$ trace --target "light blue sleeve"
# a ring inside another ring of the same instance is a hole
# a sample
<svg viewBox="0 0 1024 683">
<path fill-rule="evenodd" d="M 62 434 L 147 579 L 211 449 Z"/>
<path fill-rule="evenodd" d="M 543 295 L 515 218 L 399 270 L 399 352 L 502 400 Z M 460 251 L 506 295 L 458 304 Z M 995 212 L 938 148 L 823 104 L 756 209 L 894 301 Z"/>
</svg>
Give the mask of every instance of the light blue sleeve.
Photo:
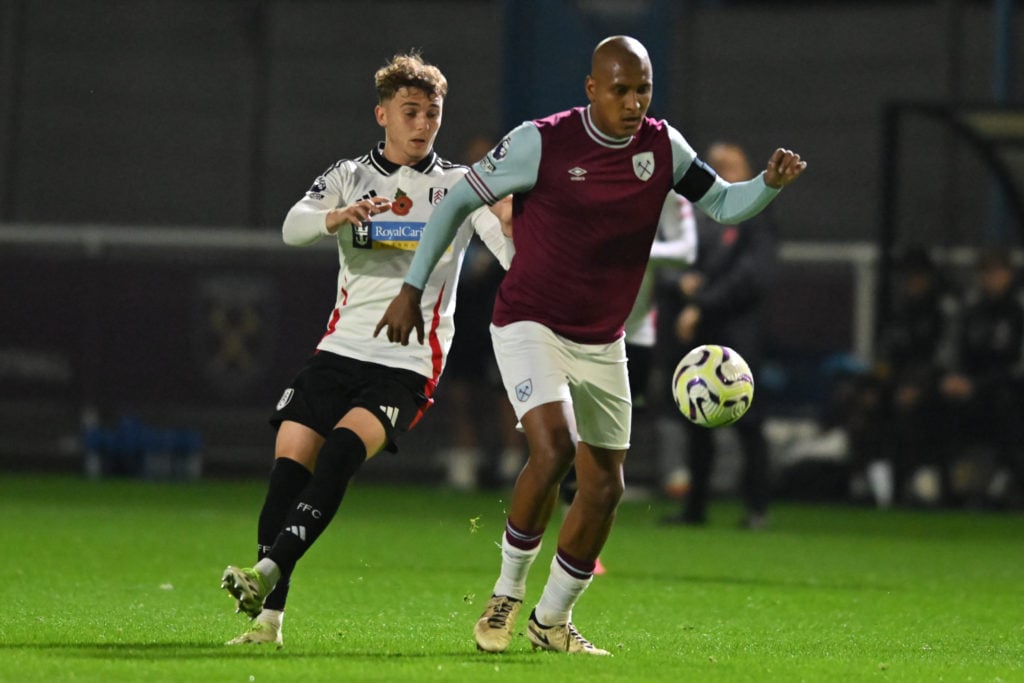
<svg viewBox="0 0 1024 683">
<path fill-rule="evenodd" d="M 530 190 L 536 181 L 541 151 L 540 133 L 533 124 L 526 122 L 515 128 L 480 160 L 471 166 L 469 173 L 453 187 L 434 211 L 425 226 L 405 280 L 407 284 L 422 290 L 435 266 L 455 236 L 460 225 L 473 210 L 484 204 L 491 205 L 508 194 Z"/>
<path fill-rule="evenodd" d="M 539 130 L 531 122 L 524 122 L 510 132 L 490 151 L 471 167 L 467 180 L 475 192 L 488 204 L 492 204 L 508 194 L 527 191 L 533 187 L 536 182 L 541 154 L 541 138 Z"/>
<path fill-rule="evenodd" d="M 702 197 L 695 199 L 694 204 L 715 221 L 724 224 L 735 224 L 745 221 L 761 212 L 778 194 L 780 190 L 768 187 L 764 182 L 763 172 L 751 180 L 735 183 L 730 183 L 717 176 Z M 678 184 L 694 162 L 702 164 L 696 153 L 679 131 L 668 125 L 669 138 L 671 143 L 674 168 L 673 173 L 674 184 Z"/>
<path fill-rule="evenodd" d="M 420 239 L 404 281 L 417 289 L 423 290 L 430 275 L 438 262 L 452 241 L 463 222 L 473 210 L 483 205 L 483 200 L 472 190 L 464 177 L 455 184 L 434 210 L 423 229 Z"/>
<path fill-rule="evenodd" d="M 695 205 L 717 222 L 729 225 L 738 224 L 758 214 L 778 195 L 781 190 L 768 187 L 763 180 L 764 171 L 751 180 L 735 183 L 729 183 L 716 176 L 713 185 L 701 199 Z"/>
<path fill-rule="evenodd" d="M 669 124 L 667 127 L 672 152 L 673 170 L 673 185 L 678 184 L 692 163 L 698 156 L 696 152 L 680 132 Z"/>
</svg>

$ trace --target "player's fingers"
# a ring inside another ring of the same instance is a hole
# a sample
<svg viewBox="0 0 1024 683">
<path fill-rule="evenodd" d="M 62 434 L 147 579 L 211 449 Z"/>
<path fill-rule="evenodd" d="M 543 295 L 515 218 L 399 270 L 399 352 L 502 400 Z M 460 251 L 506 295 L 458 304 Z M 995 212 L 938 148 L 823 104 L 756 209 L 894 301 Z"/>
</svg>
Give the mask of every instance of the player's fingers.
<svg viewBox="0 0 1024 683">
<path fill-rule="evenodd" d="M 782 163 L 785 157 L 786 150 L 778 147 L 773 153 L 768 162 L 768 168 L 774 170 L 779 170 Z"/>
<path fill-rule="evenodd" d="M 783 150 L 783 154 L 778 166 L 779 172 L 788 177 L 793 177 L 800 174 L 806 166 L 806 162 L 801 161 L 800 155 L 788 150 Z"/>
<path fill-rule="evenodd" d="M 392 199 L 385 197 L 373 197 L 368 200 L 370 213 L 374 215 L 388 211 L 392 205 Z"/>
<path fill-rule="evenodd" d="M 353 204 L 350 208 L 360 224 L 364 223 L 375 215 L 388 211 L 391 207 L 391 199 L 384 197 L 374 197 L 361 200 Z"/>
<path fill-rule="evenodd" d="M 357 204 L 353 206 L 352 211 L 357 224 L 362 225 L 370 219 L 370 214 L 366 207 Z"/>
<path fill-rule="evenodd" d="M 786 159 L 784 166 L 784 173 L 788 176 L 794 176 L 799 175 L 806 166 L 806 162 L 802 161 L 799 156 L 794 154 L 792 157 Z"/>
<path fill-rule="evenodd" d="M 382 328 L 386 325 L 385 319 L 383 317 L 377 324 L 373 333 L 373 337 L 377 337 Z"/>
</svg>

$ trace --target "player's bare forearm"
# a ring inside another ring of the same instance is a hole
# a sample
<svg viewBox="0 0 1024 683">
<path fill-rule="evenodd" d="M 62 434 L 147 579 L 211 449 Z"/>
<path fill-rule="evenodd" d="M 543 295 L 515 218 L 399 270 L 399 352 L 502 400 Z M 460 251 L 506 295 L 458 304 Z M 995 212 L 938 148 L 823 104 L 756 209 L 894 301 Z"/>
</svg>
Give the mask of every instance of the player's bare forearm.
<svg viewBox="0 0 1024 683">
<path fill-rule="evenodd" d="M 408 345 L 411 332 L 415 329 L 418 342 L 422 345 L 424 341 L 424 323 L 420 306 L 423 291 L 404 282 L 399 292 L 391 302 L 375 328 L 373 336 L 377 337 L 382 329 L 387 328 L 387 337 L 389 341 L 399 343 L 404 346 Z"/>
<path fill-rule="evenodd" d="M 764 179 L 766 185 L 774 189 L 781 189 L 796 180 L 807 169 L 807 162 L 801 159 L 800 155 L 788 149 L 778 148 L 772 155 L 767 164 Z"/>
</svg>

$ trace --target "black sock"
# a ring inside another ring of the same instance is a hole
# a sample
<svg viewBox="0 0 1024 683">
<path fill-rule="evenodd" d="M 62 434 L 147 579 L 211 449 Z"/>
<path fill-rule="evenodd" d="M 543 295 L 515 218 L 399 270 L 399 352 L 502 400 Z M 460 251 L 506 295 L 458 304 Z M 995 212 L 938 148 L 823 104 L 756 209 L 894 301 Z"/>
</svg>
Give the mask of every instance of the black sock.
<svg viewBox="0 0 1024 683">
<path fill-rule="evenodd" d="M 267 494 L 258 520 L 258 559 L 265 557 L 283 527 L 288 513 L 293 506 L 298 495 L 308 483 L 312 475 L 306 467 L 288 457 L 276 458 L 270 474 Z M 287 599 L 290 576 L 283 573 L 275 588 L 266 599 L 263 606 L 269 609 L 283 610 Z"/>
<path fill-rule="evenodd" d="M 338 428 L 331 433 L 319 453 L 316 467 L 308 484 L 297 497 L 287 515 L 282 529 L 267 556 L 279 566 L 283 576 L 290 574 L 297 562 L 325 529 L 333 518 L 345 494 L 348 483 L 366 459 L 366 451 L 362 440 L 348 428 Z"/>
</svg>

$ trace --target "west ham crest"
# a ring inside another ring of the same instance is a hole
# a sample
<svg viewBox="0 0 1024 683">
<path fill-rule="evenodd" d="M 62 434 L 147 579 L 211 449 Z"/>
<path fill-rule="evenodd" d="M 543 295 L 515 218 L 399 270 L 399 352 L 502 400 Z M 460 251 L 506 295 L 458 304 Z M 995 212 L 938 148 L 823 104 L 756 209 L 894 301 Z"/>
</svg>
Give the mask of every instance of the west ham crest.
<svg viewBox="0 0 1024 683">
<path fill-rule="evenodd" d="M 195 322 L 191 328 L 196 363 L 205 387 L 214 395 L 235 400 L 249 394 L 265 380 L 273 363 L 277 340 L 273 332 L 278 327 L 279 294 L 270 276 L 238 274 L 206 277 L 199 280 L 193 314 Z"/>
<path fill-rule="evenodd" d="M 653 175 L 655 164 L 653 152 L 648 151 L 635 154 L 632 158 L 634 172 L 638 179 L 647 182 Z"/>
<path fill-rule="evenodd" d="M 533 388 L 531 379 L 527 379 L 516 386 L 515 391 L 517 399 L 521 402 L 524 402 L 531 397 Z"/>
</svg>

